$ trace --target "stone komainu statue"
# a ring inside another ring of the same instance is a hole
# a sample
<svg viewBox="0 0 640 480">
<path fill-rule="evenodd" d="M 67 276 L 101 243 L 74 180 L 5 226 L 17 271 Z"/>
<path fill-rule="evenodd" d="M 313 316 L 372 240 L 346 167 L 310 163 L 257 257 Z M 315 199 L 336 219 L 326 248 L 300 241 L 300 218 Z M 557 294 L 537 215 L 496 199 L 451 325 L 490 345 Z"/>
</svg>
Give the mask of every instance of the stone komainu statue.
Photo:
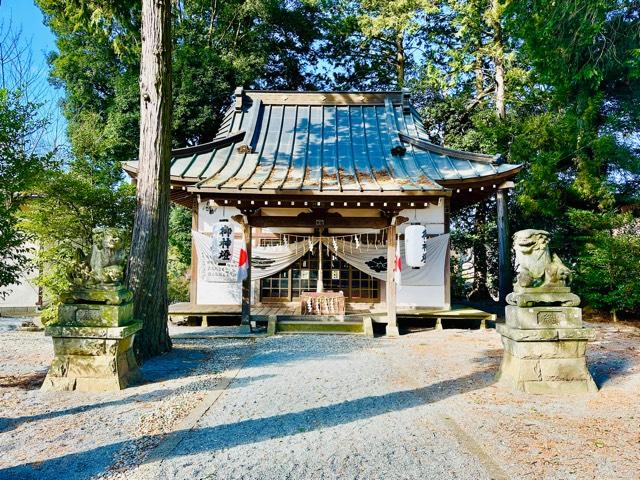
<svg viewBox="0 0 640 480">
<path fill-rule="evenodd" d="M 123 232 L 114 228 L 97 228 L 93 230 L 93 242 L 92 249 L 89 260 L 89 265 L 91 273 L 90 277 L 94 284 L 118 284 L 122 283 L 124 276 L 124 269 L 126 261 L 126 256 L 124 250 Z"/>
<path fill-rule="evenodd" d="M 570 285 L 571 279 L 571 272 L 554 252 L 552 255 L 548 247 L 550 234 L 542 230 L 528 229 L 515 232 L 513 247 L 515 251 L 516 268 L 517 274 L 516 287 L 532 288 L 539 287 L 565 287 Z"/>
<path fill-rule="evenodd" d="M 513 239 L 517 276 L 514 286 L 514 291 L 506 297 L 509 304 L 523 307 L 541 304 L 559 304 L 565 306 L 579 306 L 580 298 L 570 292 L 571 272 L 563 263 L 557 255 L 550 252 L 548 244 L 550 236 L 548 232 L 542 230 L 526 229 L 515 233 Z"/>
<path fill-rule="evenodd" d="M 69 291 L 61 297 L 64 303 L 82 300 L 97 301 L 104 301 L 111 304 L 119 304 L 130 299 L 132 293 L 123 287 L 124 271 L 127 258 L 124 248 L 125 244 L 125 232 L 119 229 L 98 227 L 93 230 L 92 246 L 89 254 L 85 255 L 79 252 L 76 268 L 72 276 L 73 285 Z"/>
</svg>

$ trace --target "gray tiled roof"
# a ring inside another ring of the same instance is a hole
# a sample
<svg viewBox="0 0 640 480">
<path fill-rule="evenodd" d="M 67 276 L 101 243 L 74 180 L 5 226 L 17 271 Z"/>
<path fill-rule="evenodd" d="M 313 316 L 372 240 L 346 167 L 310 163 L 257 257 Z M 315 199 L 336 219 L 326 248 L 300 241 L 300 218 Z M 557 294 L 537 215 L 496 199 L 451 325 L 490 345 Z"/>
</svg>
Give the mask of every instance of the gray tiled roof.
<svg viewBox="0 0 640 480">
<path fill-rule="evenodd" d="M 171 165 L 172 179 L 196 184 L 203 189 L 255 191 L 297 191 L 301 190 L 369 192 L 380 191 L 436 191 L 444 188 L 437 182 L 460 181 L 519 171 L 519 166 L 502 163 L 500 157 L 452 150 L 429 143 L 421 118 L 409 103 L 408 97 L 399 92 L 375 93 L 332 93 L 237 91 L 236 104 L 229 109 L 214 140 L 207 144 L 175 150 Z M 134 170 L 137 162 L 129 162 L 125 169 Z"/>
</svg>

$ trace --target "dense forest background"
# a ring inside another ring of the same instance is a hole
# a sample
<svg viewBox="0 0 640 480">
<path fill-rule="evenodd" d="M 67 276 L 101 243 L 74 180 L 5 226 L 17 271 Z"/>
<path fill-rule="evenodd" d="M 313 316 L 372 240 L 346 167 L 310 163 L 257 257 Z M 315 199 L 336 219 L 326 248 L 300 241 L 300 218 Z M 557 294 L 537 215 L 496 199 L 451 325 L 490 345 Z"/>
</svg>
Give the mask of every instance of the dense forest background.
<svg viewBox="0 0 640 480">
<path fill-rule="evenodd" d="M 480 152 L 503 154 L 509 163 L 525 164 L 510 202 L 512 228 L 544 228 L 553 234 L 553 247 L 576 272 L 576 289 L 589 307 L 614 314 L 637 314 L 640 309 L 640 1 L 578 0 L 567 2 L 540 0 L 321 0 L 293 1 L 183 0 L 176 3 L 173 22 L 174 147 L 210 141 L 235 87 L 278 89 L 410 89 L 434 143 Z M 0 143 L 18 146 L 2 154 L 0 177 L 25 180 L 3 183 L 0 194 L 8 208 L 1 216 L 0 252 L 17 266 L 27 260 L 19 245 L 30 235 L 40 244 L 37 260 L 42 266 L 39 280 L 53 298 L 68 286 L 65 270 L 97 224 L 130 228 L 134 209 L 133 189 L 125 180 L 119 162 L 137 157 L 139 117 L 140 4 L 126 0 L 36 0 L 56 37 L 58 51 L 50 55 L 50 81 L 64 91 L 63 111 L 66 118 L 69 148 L 33 153 L 27 140 L 45 126 L 28 124 L 41 105 L 28 99 L 28 84 L 3 85 L 0 96 Z M 454 240 L 457 251 L 472 255 L 473 283 L 455 282 L 455 294 L 484 300 L 495 294 L 497 262 L 494 203 L 490 201 L 454 213 Z M 190 213 L 175 207 L 170 220 L 170 299 L 184 298 L 189 250 Z M 0 286 L 9 284 L 16 271 L 0 267 Z M 461 262 L 454 262 L 454 272 L 460 277 Z"/>
</svg>

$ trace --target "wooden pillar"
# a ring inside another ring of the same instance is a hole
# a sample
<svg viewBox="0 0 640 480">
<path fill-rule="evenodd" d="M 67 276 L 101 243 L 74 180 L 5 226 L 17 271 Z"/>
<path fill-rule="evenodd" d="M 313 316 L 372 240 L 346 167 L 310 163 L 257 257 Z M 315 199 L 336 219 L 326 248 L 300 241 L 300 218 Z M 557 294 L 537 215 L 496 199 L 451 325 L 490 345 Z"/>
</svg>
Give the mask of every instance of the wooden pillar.
<svg viewBox="0 0 640 480">
<path fill-rule="evenodd" d="M 189 295 L 190 293 L 190 303 L 193 305 L 197 304 L 197 291 L 198 269 L 198 259 L 195 242 L 192 235 L 191 250 L 191 273 Z M 192 212 L 192 231 L 199 231 L 199 202 L 196 196 L 193 201 Z"/>
<path fill-rule="evenodd" d="M 247 217 L 246 221 L 243 225 L 243 233 L 246 244 L 249 266 L 246 278 L 242 282 L 242 293 L 241 318 L 240 333 L 251 333 L 251 301 L 252 279 L 252 264 L 251 260 L 252 248 L 252 229 Z"/>
<path fill-rule="evenodd" d="M 393 337 L 399 336 L 399 331 L 397 325 L 397 287 L 394 276 L 394 271 L 396 259 L 396 226 L 392 221 L 392 225 L 387 229 L 387 262 L 386 285 L 386 297 L 387 317 L 386 336 Z"/>
<path fill-rule="evenodd" d="M 451 245 L 449 245 L 446 252 L 444 270 L 444 301 L 445 303 L 444 308 L 448 310 L 451 308 L 451 267 L 450 263 Z M 450 233 L 450 219 L 451 215 L 450 210 L 450 197 L 443 197 L 444 206 L 443 217 L 444 229 L 444 233 Z"/>
<path fill-rule="evenodd" d="M 323 231 L 321 228 L 319 231 L 318 254 L 318 272 L 316 290 L 317 293 L 321 293 L 324 292 L 323 271 L 322 245 L 322 235 Z"/>
<path fill-rule="evenodd" d="M 499 271 L 499 304 L 505 304 L 507 294 L 512 290 L 512 271 L 510 251 L 508 208 L 508 190 L 513 187 L 513 182 L 507 182 L 498 188 L 496 194 L 497 216 L 498 249 Z"/>
</svg>

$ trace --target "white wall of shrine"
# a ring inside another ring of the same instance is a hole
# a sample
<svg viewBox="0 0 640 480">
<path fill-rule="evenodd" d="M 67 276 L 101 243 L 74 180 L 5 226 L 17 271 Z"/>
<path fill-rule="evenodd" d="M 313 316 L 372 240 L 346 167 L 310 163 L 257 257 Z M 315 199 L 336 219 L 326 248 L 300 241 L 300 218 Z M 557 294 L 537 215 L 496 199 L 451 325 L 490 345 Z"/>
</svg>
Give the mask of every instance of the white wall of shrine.
<svg viewBox="0 0 640 480">
<path fill-rule="evenodd" d="M 241 302 L 241 283 L 217 283 L 207 282 L 203 280 L 198 276 L 196 290 L 196 303 L 210 305 L 239 305 Z M 227 218 L 235 226 L 236 232 L 241 230 L 240 225 L 232 221 L 231 217 L 241 213 L 237 208 L 231 207 L 215 207 L 209 210 L 207 202 L 201 202 L 199 206 L 198 219 L 198 231 L 203 232 L 212 232 L 214 224 L 223 218 Z M 198 257 L 198 264 L 197 269 L 199 273 L 203 270 L 202 259 Z"/>
<path fill-rule="evenodd" d="M 419 307 L 449 308 L 448 284 L 448 275 L 443 271 L 439 285 L 404 286 L 398 291 L 397 300 L 398 306 L 410 308 Z M 211 283 L 198 278 L 196 300 L 197 304 L 212 304 L 229 305 L 241 303 L 241 283 Z M 431 205 L 427 208 L 401 210 L 400 215 L 407 217 L 410 221 L 398 227 L 399 233 L 403 234 L 406 227 L 410 223 L 415 222 L 425 225 L 429 234 L 445 234 L 445 225 L 444 202 L 438 205 Z M 241 212 L 236 208 L 219 206 L 209 209 L 207 202 L 200 202 L 198 218 L 198 232 L 211 232 L 214 224 L 222 218 L 230 219 Z M 259 281 L 254 281 L 252 291 L 252 304 L 259 296 Z M 294 209 L 282 209 L 283 211 L 275 213 L 270 211 L 269 213 L 292 216 L 300 212 L 286 211 Z M 385 300 L 385 282 L 381 281 L 381 302 Z M 298 233 L 302 234 L 311 233 L 297 229 L 287 229 L 287 233 Z M 359 230 L 346 232 L 348 231 L 329 231 L 337 234 L 354 233 L 363 233 Z M 355 216 L 357 211 L 351 209 L 347 216 Z M 361 212 L 363 216 L 371 216 L 371 212 Z M 199 258 L 198 263 L 198 272 L 202 267 Z M 242 228 L 235 223 L 237 232 Z M 277 229 L 279 233 L 285 229 Z"/>
<path fill-rule="evenodd" d="M 449 291 L 448 280 L 448 276 L 443 269 L 440 279 L 441 283 L 437 285 L 413 286 L 406 285 L 401 287 L 397 293 L 397 302 L 398 306 L 407 307 L 428 307 L 449 308 L 450 304 L 449 295 L 446 293 Z M 404 234 L 405 227 L 414 221 L 425 226 L 428 234 L 432 234 L 437 235 L 446 233 L 445 220 L 444 201 L 437 205 L 431 205 L 427 208 L 412 210 L 401 210 L 400 215 L 410 218 L 408 222 L 398 227 L 399 234 Z M 408 268 L 405 263 L 404 268 Z"/>
</svg>

